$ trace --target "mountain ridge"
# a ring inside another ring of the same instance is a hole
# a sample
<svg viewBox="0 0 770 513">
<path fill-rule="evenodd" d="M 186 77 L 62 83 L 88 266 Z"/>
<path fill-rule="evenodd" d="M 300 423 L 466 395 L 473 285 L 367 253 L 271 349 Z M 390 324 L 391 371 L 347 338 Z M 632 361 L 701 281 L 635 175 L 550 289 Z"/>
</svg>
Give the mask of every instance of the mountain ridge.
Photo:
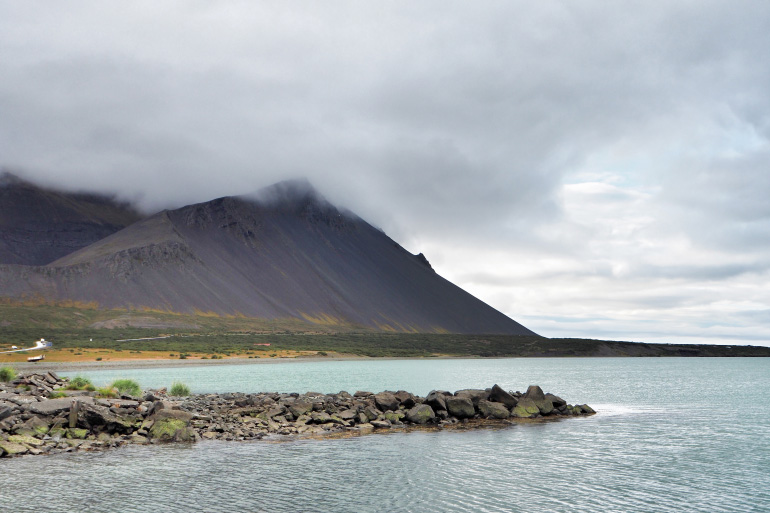
<svg viewBox="0 0 770 513">
<path fill-rule="evenodd" d="M 251 195 L 225 197 L 157 213 L 59 259 L 45 267 L 19 269 L 9 265 L 0 271 L 0 287 L 13 295 L 36 294 L 57 299 L 93 301 L 106 308 L 145 307 L 178 312 L 210 312 L 226 315 L 242 315 L 271 319 L 291 317 L 319 324 L 350 324 L 374 327 L 383 331 L 522 334 L 533 335 L 531 331 L 435 273 L 423 254 L 413 255 L 382 232 L 353 213 L 332 205 L 305 180 L 281 182 Z"/>
</svg>

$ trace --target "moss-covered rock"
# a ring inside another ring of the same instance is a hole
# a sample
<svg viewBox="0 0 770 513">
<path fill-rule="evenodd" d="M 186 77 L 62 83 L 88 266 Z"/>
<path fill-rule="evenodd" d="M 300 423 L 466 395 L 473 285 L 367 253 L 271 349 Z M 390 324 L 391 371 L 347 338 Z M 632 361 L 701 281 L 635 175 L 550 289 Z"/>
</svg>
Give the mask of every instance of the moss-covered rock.
<svg viewBox="0 0 770 513">
<path fill-rule="evenodd" d="M 426 404 L 418 404 L 406 412 L 406 418 L 413 423 L 423 425 L 433 421 L 436 417 L 432 407 Z"/>
<path fill-rule="evenodd" d="M 149 437 L 162 442 L 190 442 L 195 441 L 195 433 L 188 423 L 179 419 L 167 418 L 156 420 L 149 432 Z"/>
<path fill-rule="evenodd" d="M 80 428 L 67 428 L 67 438 L 74 439 L 85 439 L 88 435 L 88 430 Z"/>
<path fill-rule="evenodd" d="M 523 397 L 518 402 L 512 413 L 514 417 L 525 418 L 531 418 L 537 416 L 540 412 L 540 410 L 535 402 L 531 399 Z"/>
<path fill-rule="evenodd" d="M 478 404 L 478 408 L 481 415 L 486 418 L 502 419 L 506 419 L 510 417 L 510 412 L 508 409 L 503 403 L 481 400 Z"/>
<path fill-rule="evenodd" d="M 384 418 L 392 423 L 396 423 L 401 422 L 405 415 L 403 412 L 399 411 L 398 412 L 388 411 L 383 414 Z"/>
<path fill-rule="evenodd" d="M 8 437 L 8 441 L 12 443 L 23 444 L 28 446 L 35 447 L 42 445 L 44 443 L 42 440 L 26 435 L 16 434 Z"/>
<path fill-rule="evenodd" d="M 9 441 L 5 441 L 0 439 L 0 456 L 11 456 L 25 454 L 29 451 L 28 447 L 22 444 Z"/>
<path fill-rule="evenodd" d="M 472 418 L 475 414 L 475 408 L 471 398 L 460 396 L 455 396 L 451 397 L 446 397 L 446 404 L 449 414 L 459 419 Z"/>
</svg>

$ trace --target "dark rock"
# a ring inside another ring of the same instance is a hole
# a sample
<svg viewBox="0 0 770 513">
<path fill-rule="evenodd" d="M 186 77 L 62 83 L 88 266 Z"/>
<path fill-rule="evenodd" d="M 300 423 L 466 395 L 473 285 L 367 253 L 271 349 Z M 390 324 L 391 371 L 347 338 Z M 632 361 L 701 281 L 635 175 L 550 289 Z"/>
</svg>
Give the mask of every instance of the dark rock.
<svg viewBox="0 0 770 513">
<path fill-rule="evenodd" d="M 359 398 L 365 398 L 374 395 L 372 392 L 364 391 L 356 391 L 353 395 L 354 397 Z"/>
<path fill-rule="evenodd" d="M 487 390 L 473 389 L 463 389 L 465 390 L 460 390 L 455 393 L 455 397 L 467 398 L 471 400 L 474 406 L 474 407 L 482 400 L 488 400 L 489 396 L 489 392 Z"/>
<path fill-rule="evenodd" d="M 545 395 L 541 387 L 536 385 L 532 385 L 528 387 L 526 393 L 521 397 L 525 398 L 530 399 L 536 402 L 545 400 Z"/>
<path fill-rule="evenodd" d="M 69 411 L 73 403 L 73 399 L 68 397 L 52 399 L 36 403 L 30 405 L 30 411 L 34 413 L 46 415 L 56 415 L 65 411 Z M 95 402 L 92 397 L 83 397 L 78 399 L 78 401 L 91 403 Z"/>
<path fill-rule="evenodd" d="M 331 416 L 324 411 L 319 411 L 311 413 L 311 417 L 314 423 L 318 424 L 322 424 L 326 423 L 331 422 Z"/>
<path fill-rule="evenodd" d="M 540 414 L 540 410 L 535 402 L 531 399 L 526 397 L 522 397 L 518 402 L 517 406 L 513 409 L 512 413 L 514 417 L 523 418 L 530 418 L 535 417 Z"/>
<path fill-rule="evenodd" d="M 489 397 L 489 401 L 500 403 L 504 404 L 509 410 L 515 407 L 518 401 L 515 397 L 508 392 L 501 388 L 499 385 L 495 384 L 492 388 Z"/>
<path fill-rule="evenodd" d="M 83 426 L 96 433 L 106 431 L 127 434 L 133 430 L 134 422 L 118 416 L 113 413 L 106 407 L 85 403 L 80 403 L 80 410 L 78 416 L 78 424 Z"/>
<path fill-rule="evenodd" d="M 595 410 L 586 404 L 582 404 L 584 405 L 579 405 L 579 407 L 582 411 L 582 413 L 587 414 L 596 414 Z"/>
<path fill-rule="evenodd" d="M 424 403 L 430 406 L 434 411 L 447 409 L 446 404 L 446 399 L 448 392 L 434 390 L 429 393 L 425 398 Z"/>
<path fill-rule="evenodd" d="M 414 406 L 416 403 L 414 396 L 410 393 L 405 391 L 399 391 L 394 394 L 399 401 L 401 405 L 408 409 Z"/>
<path fill-rule="evenodd" d="M 468 397 L 454 397 L 446 397 L 446 409 L 450 415 L 460 419 L 467 418 L 472 418 L 475 414 L 475 409 L 472 400 Z"/>
<path fill-rule="evenodd" d="M 148 433 L 149 437 L 160 442 L 192 442 L 196 440 L 196 435 L 194 430 L 188 423 L 182 420 L 174 418 L 164 418 L 155 422 Z"/>
<path fill-rule="evenodd" d="M 480 400 L 478 406 L 478 408 L 481 415 L 486 418 L 505 419 L 510 417 L 510 412 L 504 403 L 497 402 L 492 402 L 484 400 Z"/>
<path fill-rule="evenodd" d="M 374 395 L 375 404 L 381 411 L 394 410 L 398 409 L 400 402 L 395 396 L 394 394 L 387 392 L 382 392 Z"/>
<path fill-rule="evenodd" d="M 4 420 L 12 415 L 14 410 L 9 406 L 4 405 L 0 405 L 0 421 Z"/>
<path fill-rule="evenodd" d="M 435 420 L 436 416 L 431 406 L 427 404 L 419 404 L 406 411 L 406 419 L 412 423 L 422 425 L 426 424 Z"/>
<path fill-rule="evenodd" d="M 549 393 L 545 395 L 545 399 L 550 401 L 553 405 L 555 408 L 559 408 L 563 407 L 567 404 L 565 400 L 553 394 Z"/>
</svg>

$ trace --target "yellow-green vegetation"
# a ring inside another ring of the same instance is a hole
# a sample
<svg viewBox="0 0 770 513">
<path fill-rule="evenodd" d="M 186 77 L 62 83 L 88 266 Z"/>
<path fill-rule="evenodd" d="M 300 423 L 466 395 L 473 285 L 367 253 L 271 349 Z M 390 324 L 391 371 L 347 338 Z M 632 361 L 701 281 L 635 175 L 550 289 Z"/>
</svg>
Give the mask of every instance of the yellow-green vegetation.
<svg viewBox="0 0 770 513">
<path fill-rule="evenodd" d="M 382 332 L 374 328 L 337 323 L 318 324 L 300 319 L 258 319 L 238 315 L 218 315 L 210 313 L 182 314 L 146 309 L 116 310 L 100 310 L 97 305 L 71 303 L 53 304 L 42 301 L 13 302 L 0 298 L 0 317 L 5 322 L 2 330 L 3 344 L 20 346 L 43 337 L 54 342 L 54 350 L 83 352 L 82 358 L 94 358 L 100 362 L 104 357 L 94 354 L 99 348 L 114 351 L 156 353 L 181 358 L 201 358 L 218 359 L 232 355 L 284 356 L 288 350 L 295 356 L 300 352 L 316 355 L 350 355 L 372 357 L 424 357 L 447 356 L 511 357 L 626 356 L 770 356 L 770 348 L 743 346 L 671 345 L 577 339 L 550 339 L 538 336 L 444 334 L 439 327 L 433 328 L 434 333 L 414 333 Z M 103 359 L 109 361 L 115 353 L 110 353 Z"/>
<path fill-rule="evenodd" d="M 50 399 L 52 399 L 66 397 L 67 395 L 64 391 L 58 390 L 55 391 L 50 393 L 48 397 Z"/>
<path fill-rule="evenodd" d="M 103 398 L 118 398 L 118 391 L 114 388 L 110 386 L 102 387 L 96 389 L 96 396 Z"/>
<path fill-rule="evenodd" d="M 78 375 L 71 379 L 69 383 L 66 387 L 66 389 L 71 390 L 87 390 L 91 391 L 95 390 L 95 388 L 89 379 Z"/>
<path fill-rule="evenodd" d="M 13 367 L 9 366 L 0 367 L 0 382 L 9 382 L 13 380 L 17 375 L 16 371 Z"/>
<path fill-rule="evenodd" d="M 137 396 L 141 395 L 141 388 L 137 382 L 133 380 L 129 379 L 119 379 L 114 381 L 110 386 L 114 389 L 120 394 L 124 394 L 132 396 Z"/>
<path fill-rule="evenodd" d="M 172 396 L 190 396 L 190 391 L 189 387 L 185 384 L 180 382 L 174 382 L 171 387 L 169 394 Z"/>
</svg>

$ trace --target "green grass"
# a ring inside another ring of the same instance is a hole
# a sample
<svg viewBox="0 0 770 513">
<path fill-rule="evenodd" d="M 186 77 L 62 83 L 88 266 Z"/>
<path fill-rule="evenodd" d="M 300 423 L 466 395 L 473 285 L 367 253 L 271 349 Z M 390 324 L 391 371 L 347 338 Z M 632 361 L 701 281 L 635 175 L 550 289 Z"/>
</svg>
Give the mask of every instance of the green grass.
<svg viewBox="0 0 770 513">
<path fill-rule="evenodd" d="M 118 398 L 118 391 L 114 388 L 110 386 L 102 387 L 96 389 L 96 396 L 103 398 Z"/>
<path fill-rule="evenodd" d="M 190 396 L 190 390 L 188 386 L 183 383 L 179 382 L 174 382 L 169 392 L 170 396 Z"/>
<path fill-rule="evenodd" d="M 50 393 L 48 396 L 49 399 L 62 398 L 67 396 L 67 394 L 63 391 L 58 390 Z"/>
<path fill-rule="evenodd" d="M 137 382 L 133 380 L 129 379 L 119 379 L 114 381 L 110 386 L 114 389 L 119 393 L 128 395 L 136 397 L 141 395 L 141 388 Z"/>
<path fill-rule="evenodd" d="M 71 390 L 95 390 L 90 380 L 87 378 L 78 375 L 72 378 L 66 387 L 66 389 Z"/>
<path fill-rule="evenodd" d="M 287 350 L 312 352 L 319 355 L 337 353 L 370 357 L 430 357 L 440 355 L 478 357 L 561 357 L 584 356 L 770 356 L 770 349 L 745 346 L 669 345 L 578 339 L 550 339 L 534 335 L 528 336 L 381 332 L 367 327 L 349 325 L 335 326 L 321 326 L 295 319 L 257 319 L 238 316 L 188 315 L 154 311 L 100 310 L 84 306 L 54 306 L 46 304 L 24 304 L 5 302 L 0 297 L 0 317 L 5 322 L 0 332 L 4 344 L 24 345 L 43 336 L 54 343 L 54 349 L 103 349 L 134 351 L 161 351 L 183 359 L 192 353 L 218 360 L 224 355 L 252 353 L 277 356 L 277 352 Z M 125 327 L 126 320 L 145 317 L 177 327 L 155 328 Z M 119 321 L 114 329 L 95 327 L 106 321 Z M 150 340 L 130 340 L 163 336 L 168 338 Z M 256 346 L 266 342 L 271 346 Z"/>
<path fill-rule="evenodd" d="M 13 380 L 17 376 L 17 372 L 13 367 L 9 366 L 0 367 L 0 382 L 9 382 Z"/>
</svg>

